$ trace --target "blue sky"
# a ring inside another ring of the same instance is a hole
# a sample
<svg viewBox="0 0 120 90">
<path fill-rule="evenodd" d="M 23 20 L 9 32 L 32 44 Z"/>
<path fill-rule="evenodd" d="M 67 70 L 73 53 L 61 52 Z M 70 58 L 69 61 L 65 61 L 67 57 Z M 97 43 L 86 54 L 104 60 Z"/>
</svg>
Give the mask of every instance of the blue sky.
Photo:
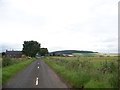
<svg viewBox="0 0 120 90">
<path fill-rule="evenodd" d="M 40 42 L 42 47 L 47 47 L 49 51 L 64 50 L 70 49 L 75 50 L 90 50 L 94 51 L 107 53 L 109 52 L 113 53 L 118 52 L 118 1 L 120 0 L 0 0 L 0 33 L 1 31 L 0 40 L 0 47 L 3 52 L 6 49 L 10 50 L 14 49 L 15 50 L 22 50 L 22 47 L 23 41 L 28 40 L 35 40 L 39 42 Z"/>
</svg>

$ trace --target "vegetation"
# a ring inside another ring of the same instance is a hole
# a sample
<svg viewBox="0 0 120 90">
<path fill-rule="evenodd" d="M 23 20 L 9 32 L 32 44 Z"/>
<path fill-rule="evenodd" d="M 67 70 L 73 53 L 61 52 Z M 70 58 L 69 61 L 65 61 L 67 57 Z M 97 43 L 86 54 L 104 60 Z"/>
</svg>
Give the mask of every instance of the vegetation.
<svg viewBox="0 0 120 90">
<path fill-rule="evenodd" d="M 26 56 L 35 57 L 35 55 L 39 52 L 40 48 L 40 44 L 36 41 L 24 41 L 23 48 L 22 52 L 23 50 L 23 52 Z"/>
<path fill-rule="evenodd" d="M 26 58 L 21 58 L 17 59 L 13 58 L 14 59 L 8 58 L 7 57 L 7 61 L 9 59 L 10 60 L 10 64 L 9 65 L 7 64 L 6 66 L 6 62 L 9 63 L 6 61 L 5 60 L 5 65 L 2 69 L 2 77 L 3 75 L 2 80 L 2 84 L 4 84 L 12 77 L 17 73 L 22 70 L 27 66 L 33 62 L 35 60 L 32 58 L 30 59 Z M 5 58 L 3 61 L 4 63 Z M 1 84 L 1 83 L 0 82 L 0 84 Z"/>
<path fill-rule="evenodd" d="M 80 53 L 96 53 L 98 52 L 89 51 L 85 51 L 73 50 L 64 50 L 60 51 L 55 51 L 50 53 L 52 54 L 56 54 L 54 55 L 61 54 L 67 54 Z"/>
<path fill-rule="evenodd" d="M 30 58 L 30 57 L 34 57 L 38 54 L 43 55 L 43 56 L 47 54 L 48 54 L 48 49 L 46 48 L 40 48 L 40 46 L 41 44 L 36 41 L 24 41 L 23 48 L 23 50 L 22 51 L 24 55 L 22 55 L 22 58 L 11 58 L 8 56 L 7 55 L 5 52 L 2 52 L 2 57 L 0 57 L 0 67 L 1 65 L 0 70 L 0 75 L 1 73 L 0 78 L 1 82 L 0 80 L 0 85 L 3 84 L 4 84 L 12 77 L 18 72 L 23 69 L 28 65 L 32 63 L 33 60 L 34 62 L 34 58 Z"/>
<path fill-rule="evenodd" d="M 2 67 L 5 67 L 15 64 L 25 61 L 27 60 L 25 59 L 27 59 L 31 60 L 27 57 L 23 58 L 15 58 L 3 57 L 2 62 Z"/>
<path fill-rule="evenodd" d="M 39 54 L 42 56 L 46 56 L 44 55 L 48 54 L 48 49 L 46 48 L 40 48 Z"/>
<path fill-rule="evenodd" d="M 2 68 L 0 68 L 0 85 L 1 87 L 2 79 Z"/>
<path fill-rule="evenodd" d="M 63 50 L 61 51 L 56 51 L 53 53 L 61 53 L 66 54 L 79 53 L 95 53 L 97 52 L 89 51 L 85 51 L 73 50 Z"/>
<path fill-rule="evenodd" d="M 25 56 L 35 57 L 37 53 L 38 54 L 42 56 L 46 56 L 44 55 L 48 54 L 48 49 L 46 48 L 40 48 L 40 44 L 41 45 L 39 42 L 35 41 L 24 41 L 23 48 L 22 52 L 23 50 L 23 54 L 27 55 Z"/>
<path fill-rule="evenodd" d="M 118 58 L 116 57 L 48 57 L 44 58 L 45 62 L 52 68 L 67 82 L 73 87 L 78 88 L 117 88 L 118 86 L 118 68 L 118 63 L 117 65 Z"/>
<path fill-rule="evenodd" d="M 1 87 L 2 79 L 2 58 L 0 54 L 0 85 Z"/>
<path fill-rule="evenodd" d="M 13 64 L 17 61 L 10 59 L 12 58 L 4 57 L 3 58 L 2 63 L 2 67 L 8 66 Z"/>
<path fill-rule="evenodd" d="M 5 56 L 6 53 L 4 52 L 2 52 L 2 57 Z"/>
<path fill-rule="evenodd" d="M 0 55 L 0 68 L 2 68 L 2 57 Z"/>
</svg>

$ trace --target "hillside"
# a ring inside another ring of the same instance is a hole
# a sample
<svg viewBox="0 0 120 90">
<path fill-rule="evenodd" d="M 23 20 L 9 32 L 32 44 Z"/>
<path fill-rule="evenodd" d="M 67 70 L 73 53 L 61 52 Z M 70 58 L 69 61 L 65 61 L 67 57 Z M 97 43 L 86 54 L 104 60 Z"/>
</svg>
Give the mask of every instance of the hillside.
<svg viewBox="0 0 120 90">
<path fill-rule="evenodd" d="M 60 50 L 62 51 L 58 51 L 50 52 L 50 54 L 68 54 L 81 53 L 96 53 L 98 52 L 89 51 L 85 51 L 73 50 Z"/>
</svg>

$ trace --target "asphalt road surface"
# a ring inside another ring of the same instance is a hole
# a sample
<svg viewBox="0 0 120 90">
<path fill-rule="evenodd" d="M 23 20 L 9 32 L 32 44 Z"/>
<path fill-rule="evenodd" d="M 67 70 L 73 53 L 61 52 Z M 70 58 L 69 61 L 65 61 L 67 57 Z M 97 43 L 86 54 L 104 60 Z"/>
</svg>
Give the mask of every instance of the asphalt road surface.
<svg viewBox="0 0 120 90">
<path fill-rule="evenodd" d="M 61 81 L 59 77 L 49 68 L 47 64 L 43 63 L 45 62 L 41 60 L 37 60 L 35 61 L 25 69 L 17 74 L 17 75 L 8 81 L 3 87 L 4 88 L 67 88 L 67 85 Z"/>
</svg>

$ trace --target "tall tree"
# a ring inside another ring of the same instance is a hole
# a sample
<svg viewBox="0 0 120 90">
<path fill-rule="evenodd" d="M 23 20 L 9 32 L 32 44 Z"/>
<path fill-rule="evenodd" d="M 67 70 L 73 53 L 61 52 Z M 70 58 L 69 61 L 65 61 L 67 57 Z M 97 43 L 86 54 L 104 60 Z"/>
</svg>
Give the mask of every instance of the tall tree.
<svg viewBox="0 0 120 90">
<path fill-rule="evenodd" d="M 24 41 L 23 48 L 22 52 L 23 50 L 23 52 L 26 56 L 35 57 L 36 55 L 40 50 L 40 48 L 41 44 L 36 41 L 30 40 L 32 41 Z"/>
<path fill-rule="evenodd" d="M 5 52 L 2 52 L 2 57 L 3 57 L 7 54 Z"/>
<path fill-rule="evenodd" d="M 40 48 L 40 52 L 38 53 L 42 56 L 46 56 L 44 55 L 48 54 L 48 49 L 46 48 Z"/>
</svg>

